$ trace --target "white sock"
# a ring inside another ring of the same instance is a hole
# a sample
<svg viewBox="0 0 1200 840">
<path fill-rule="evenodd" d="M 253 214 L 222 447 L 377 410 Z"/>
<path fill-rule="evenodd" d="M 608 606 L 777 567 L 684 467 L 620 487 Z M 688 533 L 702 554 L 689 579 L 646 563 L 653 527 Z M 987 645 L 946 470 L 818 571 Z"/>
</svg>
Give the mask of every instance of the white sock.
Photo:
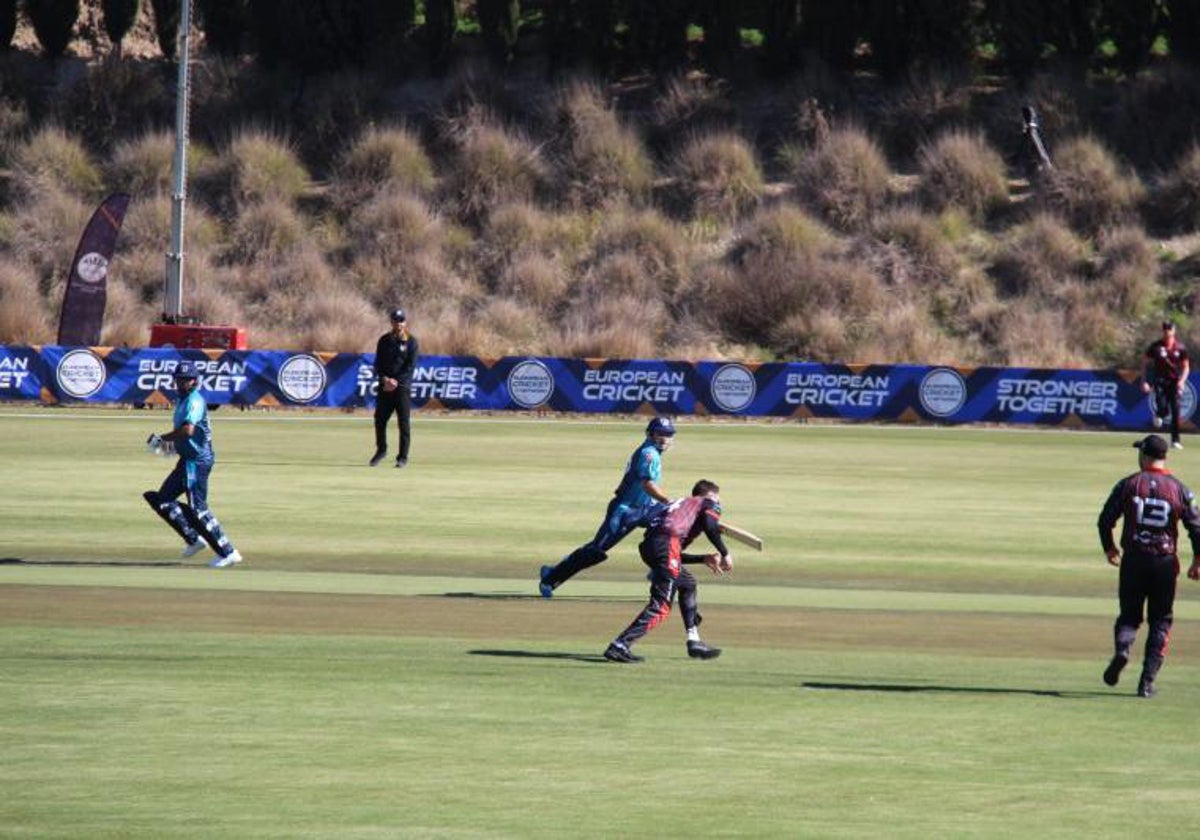
<svg viewBox="0 0 1200 840">
<path fill-rule="evenodd" d="M 696 641 L 700 641 L 700 636 L 697 627 L 692 627 L 687 629 L 687 641 L 691 642 Z"/>
</svg>

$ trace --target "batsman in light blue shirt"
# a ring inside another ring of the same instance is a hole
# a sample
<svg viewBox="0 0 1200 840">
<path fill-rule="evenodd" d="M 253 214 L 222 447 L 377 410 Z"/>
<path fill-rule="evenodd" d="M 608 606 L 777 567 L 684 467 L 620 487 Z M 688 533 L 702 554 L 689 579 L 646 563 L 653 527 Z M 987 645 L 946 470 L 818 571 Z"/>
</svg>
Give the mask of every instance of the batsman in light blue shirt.
<svg viewBox="0 0 1200 840">
<path fill-rule="evenodd" d="M 147 444 L 156 451 L 171 447 L 178 456 L 177 464 L 157 491 L 148 491 L 143 494 L 147 502 L 186 542 L 181 556 L 188 559 L 209 546 L 217 556 L 208 564 L 215 568 L 224 568 L 241 562 L 243 558 L 227 537 L 207 502 L 208 479 L 215 462 L 207 405 L 198 388 L 198 376 L 195 366 L 187 361 L 181 361 L 175 371 L 175 384 L 180 397 L 174 408 L 172 430 L 162 435 L 152 434 Z M 186 502 L 176 501 L 181 496 L 186 496 Z"/>
</svg>

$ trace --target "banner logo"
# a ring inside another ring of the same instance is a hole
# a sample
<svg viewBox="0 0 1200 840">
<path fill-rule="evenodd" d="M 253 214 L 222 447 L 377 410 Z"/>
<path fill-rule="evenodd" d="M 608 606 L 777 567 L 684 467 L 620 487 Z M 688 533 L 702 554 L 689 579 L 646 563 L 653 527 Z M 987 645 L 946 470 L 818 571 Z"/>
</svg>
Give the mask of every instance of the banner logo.
<svg viewBox="0 0 1200 840">
<path fill-rule="evenodd" d="M 919 397 L 921 405 L 928 414 L 937 417 L 948 417 L 958 412 L 967 400 L 967 387 L 965 381 L 957 371 L 946 368 L 937 368 L 924 375 L 919 387 Z"/>
<path fill-rule="evenodd" d="M 1187 381 L 1183 391 L 1180 395 L 1180 420 L 1190 420 L 1196 408 L 1197 398 L 1197 394 L 1190 381 Z M 1149 404 L 1151 415 L 1157 415 L 1157 402 L 1155 392 L 1152 390 L 1147 399 Z"/>
<path fill-rule="evenodd" d="M 96 284 L 104 281 L 108 273 L 109 261 L 102 255 L 94 251 L 83 256 L 76 265 L 76 270 L 81 280 L 90 284 Z"/>
<path fill-rule="evenodd" d="M 711 396 L 718 407 L 729 412 L 738 412 L 750 405 L 756 396 L 757 388 L 755 377 L 751 371 L 739 364 L 728 364 L 717 370 L 711 379 L 710 386 Z"/>
<path fill-rule="evenodd" d="M 76 349 L 65 354 L 56 366 L 56 379 L 61 391 L 69 396 L 79 399 L 85 399 L 94 395 L 102 388 L 106 380 L 106 371 L 102 360 L 88 349 Z"/>
<path fill-rule="evenodd" d="M 281 366 L 276 380 L 282 393 L 290 399 L 299 403 L 311 402 L 321 395 L 327 384 L 326 370 L 319 360 L 309 355 L 298 355 L 288 358 Z"/>
<path fill-rule="evenodd" d="M 553 376 L 545 364 L 536 360 L 525 360 L 516 365 L 509 374 L 507 381 L 509 395 L 513 402 L 524 409 L 531 409 L 544 405 L 554 393 L 555 387 Z"/>
</svg>

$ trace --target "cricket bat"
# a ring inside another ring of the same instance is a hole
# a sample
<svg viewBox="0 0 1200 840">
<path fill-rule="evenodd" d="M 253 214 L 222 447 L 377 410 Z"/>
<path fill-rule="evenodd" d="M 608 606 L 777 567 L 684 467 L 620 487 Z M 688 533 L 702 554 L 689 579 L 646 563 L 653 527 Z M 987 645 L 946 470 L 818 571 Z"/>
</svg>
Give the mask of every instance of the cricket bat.
<svg viewBox="0 0 1200 840">
<path fill-rule="evenodd" d="M 762 551 L 764 544 L 762 538 L 746 530 L 724 522 L 719 523 L 720 531 L 730 538 L 753 548 L 758 551 Z"/>
</svg>

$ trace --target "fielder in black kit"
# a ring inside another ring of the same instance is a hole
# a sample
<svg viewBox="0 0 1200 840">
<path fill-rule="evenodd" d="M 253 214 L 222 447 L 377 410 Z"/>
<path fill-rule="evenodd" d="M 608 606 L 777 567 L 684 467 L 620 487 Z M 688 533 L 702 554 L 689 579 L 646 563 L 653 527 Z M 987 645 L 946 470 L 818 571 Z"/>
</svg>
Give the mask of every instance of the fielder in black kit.
<svg viewBox="0 0 1200 840">
<path fill-rule="evenodd" d="M 724 574 L 732 569 L 732 557 L 723 540 L 719 525 L 721 510 L 718 485 L 701 479 L 693 488 L 691 497 L 675 501 L 651 514 L 639 552 L 645 564 L 650 567 L 650 597 L 647 605 L 627 628 L 613 640 L 604 653 L 605 658 L 613 662 L 632 663 L 643 661 L 642 657 L 631 652 L 632 645 L 669 617 L 673 600 L 678 592 L 681 612 L 688 635 L 687 649 L 690 658 L 713 659 L 720 655 L 720 649 L 710 647 L 700 639 L 698 629 L 701 619 L 698 608 L 696 578 L 682 565 L 686 563 L 704 563 L 716 574 Z M 682 553 L 702 532 L 718 552 L 703 555 Z"/>
<path fill-rule="evenodd" d="M 1098 520 L 1100 540 L 1109 563 L 1120 568 L 1119 585 L 1120 613 L 1114 625 L 1114 654 L 1102 677 L 1107 685 L 1116 685 L 1129 656 L 1146 608 L 1149 625 L 1137 695 L 1145 699 L 1156 695 L 1156 679 L 1165 657 L 1173 621 L 1173 606 L 1179 569 L 1177 549 L 1177 526 L 1181 521 L 1190 539 L 1194 559 L 1187 572 L 1189 578 L 1200 581 L 1200 515 L 1194 494 L 1164 466 L 1169 446 L 1164 438 L 1151 434 L 1133 445 L 1139 450 L 1139 471 L 1117 482 L 1104 505 Z M 1114 543 L 1112 532 L 1118 519 L 1124 518 L 1119 549 Z"/>
</svg>

